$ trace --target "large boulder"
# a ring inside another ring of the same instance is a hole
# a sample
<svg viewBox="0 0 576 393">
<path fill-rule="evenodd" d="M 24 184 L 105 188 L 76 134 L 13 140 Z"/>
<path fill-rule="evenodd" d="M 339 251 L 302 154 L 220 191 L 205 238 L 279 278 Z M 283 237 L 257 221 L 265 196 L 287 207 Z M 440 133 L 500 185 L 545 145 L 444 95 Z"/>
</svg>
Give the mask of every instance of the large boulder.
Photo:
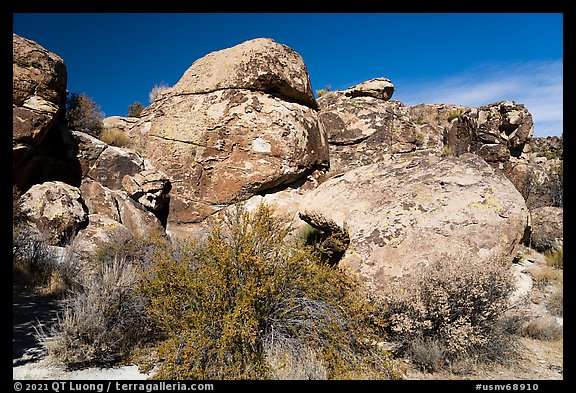
<svg viewBox="0 0 576 393">
<path fill-rule="evenodd" d="M 394 85 L 389 78 L 385 78 L 380 77 L 365 81 L 351 87 L 345 91 L 345 94 L 352 97 L 358 97 L 363 96 L 372 97 L 383 100 L 387 101 L 392 97 L 394 90 Z"/>
<path fill-rule="evenodd" d="M 233 47 L 213 52 L 195 61 L 173 88 L 174 91 L 191 94 L 208 93 L 225 89 L 243 89 L 268 93 L 287 101 L 293 101 L 312 108 L 317 108 L 306 66 L 300 55 L 292 49 L 267 38 L 259 38 L 244 42 Z"/>
<path fill-rule="evenodd" d="M 159 219 L 149 210 L 144 206 L 130 198 L 128 194 L 124 191 L 116 191 L 112 190 L 98 182 L 90 179 L 85 179 L 82 184 L 81 189 L 83 197 L 90 213 L 105 216 L 125 226 L 130 232 L 132 237 L 137 238 L 150 238 L 164 235 L 164 229 Z"/>
<path fill-rule="evenodd" d="M 112 219 L 105 215 L 97 214 L 89 214 L 87 227 L 80 231 L 70 244 L 72 250 L 81 261 L 95 263 L 100 252 L 109 249 L 115 245 L 121 244 L 134 238 L 129 229 L 125 226 L 117 221 Z"/>
<path fill-rule="evenodd" d="M 390 278 L 403 275 L 445 257 L 452 258 L 470 257 L 475 259 L 504 258 L 511 262 L 527 225 L 528 212 L 522 196 L 505 177 L 476 155 L 464 154 L 459 157 L 417 156 L 387 157 L 376 163 L 354 169 L 330 179 L 306 195 L 300 206 L 302 216 L 319 215 L 349 231 L 350 244 L 339 265 L 356 272 L 377 292 Z"/>
<path fill-rule="evenodd" d="M 54 53 L 50 52 L 35 42 L 13 34 L 13 104 L 20 106 L 26 106 L 32 109 L 51 111 L 59 108 L 66 93 L 67 74 L 65 65 L 62 59 Z"/>
<path fill-rule="evenodd" d="M 46 182 L 31 187 L 27 192 L 22 195 L 18 202 L 20 210 L 29 221 L 35 226 L 49 244 L 56 245 L 62 244 L 69 240 L 83 227 L 87 224 L 88 214 L 82 199 L 80 190 L 76 187 L 60 182 Z"/>
<path fill-rule="evenodd" d="M 54 53 L 50 52 L 35 42 L 13 34 L 13 88 L 12 92 L 13 112 L 13 124 L 12 128 L 13 136 L 13 181 L 22 191 L 26 191 L 35 181 L 40 182 L 54 176 L 48 174 L 41 176 L 38 171 L 46 172 L 46 168 L 53 166 L 59 174 L 65 172 L 53 158 L 38 164 L 30 161 L 31 157 L 37 153 L 38 146 L 46 139 L 52 129 L 56 128 L 64 113 L 64 104 L 66 93 L 67 74 L 65 65 L 62 59 Z M 30 180 L 29 177 L 35 177 L 36 180 Z"/>
<path fill-rule="evenodd" d="M 256 39 L 231 48 L 212 53 L 194 62 L 179 82 L 145 109 L 140 120 L 131 130 L 134 139 L 139 141 L 140 149 L 153 166 L 167 174 L 172 184 L 169 216 L 168 221 L 174 225 L 198 222 L 227 205 L 280 185 L 290 183 L 306 176 L 316 167 L 328 165 L 328 146 L 319 124 L 306 68 L 298 53 L 269 39 Z"/>
</svg>

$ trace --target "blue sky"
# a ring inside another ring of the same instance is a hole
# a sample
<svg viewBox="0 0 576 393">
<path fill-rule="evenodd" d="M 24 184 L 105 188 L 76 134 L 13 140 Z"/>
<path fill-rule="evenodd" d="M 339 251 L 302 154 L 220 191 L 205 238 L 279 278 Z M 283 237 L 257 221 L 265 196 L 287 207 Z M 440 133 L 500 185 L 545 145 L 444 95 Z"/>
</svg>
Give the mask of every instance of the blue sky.
<svg viewBox="0 0 576 393">
<path fill-rule="evenodd" d="M 174 85 L 195 60 L 213 51 L 223 49 L 257 37 L 269 37 L 296 50 L 306 62 L 313 89 L 342 89 L 375 77 L 388 77 L 395 85 L 394 99 L 413 105 L 421 103 L 450 103 L 471 106 L 478 106 L 501 100 L 512 100 L 524 104 L 532 113 L 535 124 L 535 136 L 561 135 L 563 130 L 563 15 L 558 13 L 497 13 L 439 14 L 358 13 L 186 14 L 122 14 L 74 13 L 29 14 L 13 14 L 13 31 L 40 44 L 63 58 L 68 68 L 68 88 L 70 92 L 85 93 L 99 104 L 106 116 L 127 114 L 129 105 L 136 101 L 148 106 L 148 93 L 156 84 Z"/>
</svg>

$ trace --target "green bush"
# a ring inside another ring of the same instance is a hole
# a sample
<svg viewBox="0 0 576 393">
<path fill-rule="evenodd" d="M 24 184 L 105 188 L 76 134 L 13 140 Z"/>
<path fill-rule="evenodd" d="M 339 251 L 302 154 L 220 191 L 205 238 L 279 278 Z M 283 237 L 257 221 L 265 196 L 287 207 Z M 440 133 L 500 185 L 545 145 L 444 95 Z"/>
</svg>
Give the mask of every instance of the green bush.
<svg viewBox="0 0 576 393">
<path fill-rule="evenodd" d="M 340 270 L 317 260 L 308 248 L 299 248 L 284 242 L 290 228 L 284 219 L 276 217 L 270 207 L 262 205 L 252 214 L 239 207 L 229 212 L 221 219 L 213 221 L 210 232 L 203 241 L 193 242 L 189 241 L 166 247 L 156 254 L 153 264 L 140 282 L 140 289 L 149 301 L 147 307 L 148 315 L 162 331 L 162 337 L 138 356 L 138 363 L 146 371 L 156 367 L 155 379 L 255 379 L 278 378 L 379 378 L 395 376 L 389 355 L 375 345 L 382 338 L 384 323 L 375 304 L 367 301 L 359 283 Z"/>
</svg>

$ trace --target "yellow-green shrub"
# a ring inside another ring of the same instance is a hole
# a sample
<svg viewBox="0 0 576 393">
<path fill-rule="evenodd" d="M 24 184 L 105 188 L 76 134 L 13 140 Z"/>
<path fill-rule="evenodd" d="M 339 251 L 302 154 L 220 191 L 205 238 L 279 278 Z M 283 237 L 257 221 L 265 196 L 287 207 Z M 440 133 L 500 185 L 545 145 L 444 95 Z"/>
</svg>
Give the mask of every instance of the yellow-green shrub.
<svg viewBox="0 0 576 393">
<path fill-rule="evenodd" d="M 163 333 L 163 337 L 147 350 L 148 356 L 140 356 L 138 361 L 145 370 L 157 366 L 157 372 L 152 378 L 167 379 L 248 379 L 313 377 L 322 378 L 386 377 L 393 373 L 389 356 L 375 345 L 384 331 L 376 309 L 360 292 L 360 284 L 339 270 L 317 260 L 307 248 L 298 248 L 284 242 L 289 229 L 285 220 L 275 217 L 271 208 L 262 205 L 252 214 L 239 207 L 220 220 L 214 221 L 209 234 L 204 241 L 182 243 L 174 247 L 166 247 L 156 255 L 154 263 L 140 284 L 141 291 L 149 300 L 148 313 Z M 305 358 L 310 366 L 296 368 L 294 363 Z M 294 373 L 278 372 L 280 367 L 294 368 Z"/>
</svg>

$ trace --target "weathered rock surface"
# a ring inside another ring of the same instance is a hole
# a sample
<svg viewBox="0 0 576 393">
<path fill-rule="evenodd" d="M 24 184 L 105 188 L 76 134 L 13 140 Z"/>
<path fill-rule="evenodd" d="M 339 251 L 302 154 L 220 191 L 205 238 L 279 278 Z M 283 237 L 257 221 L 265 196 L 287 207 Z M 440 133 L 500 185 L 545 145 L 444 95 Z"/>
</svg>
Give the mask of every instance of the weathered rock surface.
<svg viewBox="0 0 576 393">
<path fill-rule="evenodd" d="M 130 149 L 111 146 L 94 137 L 82 132 L 74 131 L 73 134 L 77 141 L 78 146 L 77 153 L 78 160 L 82 169 L 83 178 L 93 180 L 112 190 L 125 190 L 133 199 L 153 212 L 158 212 L 165 208 L 169 200 L 168 195 L 171 189 L 171 184 L 166 174 L 157 170 L 140 154 Z"/>
<path fill-rule="evenodd" d="M 512 158 L 504 166 L 503 171 L 524 197 L 527 205 L 531 210 L 539 207 L 552 206 L 563 206 L 563 164 L 562 160 L 556 159 L 547 159 L 543 157 L 533 157 L 529 160 Z"/>
<path fill-rule="evenodd" d="M 463 154 L 459 158 L 430 156 L 386 158 L 377 163 L 357 168 L 327 181 L 306 195 L 300 206 L 300 212 L 316 213 L 349 230 L 350 245 L 339 265 L 357 271 L 375 291 L 391 277 L 402 275 L 445 256 L 454 258 L 468 255 L 472 258 L 507 258 L 511 261 L 526 226 L 528 212 L 522 197 L 508 180 L 479 157 L 472 154 Z"/>
<path fill-rule="evenodd" d="M 21 211 L 33 225 L 34 224 L 49 244 L 58 245 L 72 238 L 77 232 L 81 228 L 87 224 L 88 215 L 82 200 L 80 190 L 77 188 L 61 182 L 46 182 L 31 187 L 27 192 L 23 194 L 19 200 L 19 206 Z"/>
<path fill-rule="evenodd" d="M 209 55 L 196 61 L 184 75 L 180 81 L 145 110 L 138 124 L 132 128 L 132 135 L 140 141 L 141 150 L 154 166 L 167 174 L 172 184 L 169 221 L 174 224 L 197 222 L 225 206 L 276 186 L 289 183 L 306 176 L 315 166 L 328 165 L 328 145 L 319 126 L 308 76 L 302 59 L 291 49 L 267 39 L 257 39 Z"/>
<path fill-rule="evenodd" d="M 13 101 L 15 105 L 28 107 L 32 109 L 48 111 L 52 109 L 58 109 L 66 93 L 67 72 L 63 61 L 60 57 L 44 48 L 35 42 L 13 34 Z"/>
<path fill-rule="evenodd" d="M 79 256 L 81 260 L 94 260 L 94 258 L 100 250 L 109 248 L 113 244 L 117 244 L 133 238 L 132 234 L 128 228 L 117 221 L 112 219 L 107 216 L 99 214 L 88 214 L 88 226 L 77 234 L 70 245 L 71 249 Z"/>
<path fill-rule="evenodd" d="M 447 133 L 447 143 L 451 148 L 453 153 L 457 155 L 467 152 L 472 152 L 479 155 L 489 163 L 496 164 L 508 161 L 510 156 L 521 157 L 529 151 L 527 143 L 533 132 L 533 123 L 531 114 L 522 104 L 518 104 L 512 101 L 502 101 L 475 108 L 471 108 L 458 117 L 454 119 Z"/>
<path fill-rule="evenodd" d="M 31 157 L 62 116 L 64 111 L 63 105 L 66 94 L 66 88 L 67 74 L 65 64 L 60 57 L 50 52 L 35 42 L 13 34 L 13 128 L 13 175 L 15 182 L 23 191 L 27 190 L 33 181 L 28 181 L 28 177 L 32 176 L 46 162 L 39 166 L 29 162 Z M 36 176 L 42 181 L 51 176 Z"/>
<path fill-rule="evenodd" d="M 532 116 L 525 107 L 512 101 L 503 101 L 475 108 L 470 108 L 449 104 L 422 104 L 408 107 L 397 101 L 386 101 L 386 94 L 374 94 L 371 85 L 379 83 L 388 83 L 386 78 L 378 78 L 360 84 L 346 90 L 329 92 L 318 99 L 320 109 L 319 118 L 327 134 L 330 145 L 331 170 L 337 173 L 378 161 L 387 153 L 396 154 L 425 151 L 431 154 L 449 154 L 457 156 L 468 151 L 479 155 L 492 165 L 505 171 L 511 158 L 526 158 L 529 151 L 528 142 L 533 132 Z M 442 151 L 445 146 L 450 149 Z"/>
<path fill-rule="evenodd" d="M 418 150 L 435 149 L 439 152 L 442 144 L 442 130 L 435 126 L 427 124 L 415 124 L 410 117 L 409 108 L 399 101 L 387 101 L 367 95 L 352 96 L 348 90 L 330 92 L 320 97 L 318 101 L 320 106 L 319 119 L 328 137 L 330 148 L 330 163 L 331 171 L 338 173 L 361 166 L 373 163 L 378 161 L 387 154 L 406 153 Z"/>
<path fill-rule="evenodd" d="M 110 129 L 114 128 L 126 131 L 132 128 L 138 121 L 138 117 L 118 116 L 111 116 L 103 119 L 103 129 Z"/>
<path fill-rule="evenodd" d="M 530 246 L 536 250 L 541 252 L 563 248 L 563 208 L 557 207 L 540 207 L 530 211 L 531 219 L 531 227 Z"/>
<path fill-rule="evenodd" d="M 168 195 L 172 187 L 170 182 L 166 175 L 158 171 L 152 170 L 144 170 L 133 175 L 125 175 L 122 180 L 122 184 L 123 188 L 133 200 L 137 201 L 151 211 L 161 211 L 169 201 Z"/>
<path fill-rule="evenodd" d="M 312 108 L 317 108 L 317 104 L 312 91 L 307 69 L 300 55 L 292 49 L 267 38 L 259 38 L 244 42 L 233 47 L 213 52 L 195 61 L 185 73 L 179 82 L 171 89 L 175 92 L 181 92 L 190 94 L 207 93 L 225 89 L 243 89 L 267 93 L 288 101 L 293 101 Z"/>
</svg>

